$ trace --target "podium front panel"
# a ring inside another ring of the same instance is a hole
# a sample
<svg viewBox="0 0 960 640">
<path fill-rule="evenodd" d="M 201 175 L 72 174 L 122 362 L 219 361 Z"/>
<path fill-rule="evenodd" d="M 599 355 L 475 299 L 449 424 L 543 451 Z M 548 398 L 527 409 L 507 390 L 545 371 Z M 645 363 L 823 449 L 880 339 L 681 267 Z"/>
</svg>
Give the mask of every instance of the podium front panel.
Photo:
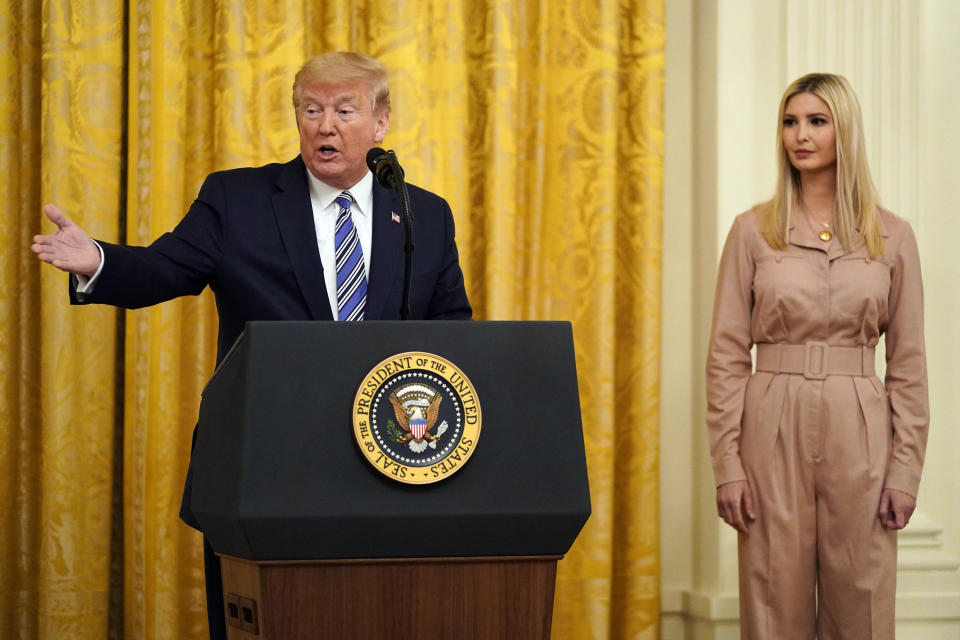
<svg viewBox="0 0 960 640">
<path fill-rule="evenodd" d="M 571 325 L 564 322 L 410 322 L 252 322 L 204 390 L 192 467 L 193 476 L 192 509 L 216 552 L 253 560 L 351 558 L 558 555 L 566 553 L 589 514 L 590 508 Z M 410 485 L 396 482 L 374 469 L 361 453 L 353 435 L 351 408 L 361 383 L 374 366 L 389 356 L 410 351 L 429 352 L 453 362 L 471 381 L 481 404 L 482 424 L 475 451 L 462 469 L 431 485 Z"/>
</svg>

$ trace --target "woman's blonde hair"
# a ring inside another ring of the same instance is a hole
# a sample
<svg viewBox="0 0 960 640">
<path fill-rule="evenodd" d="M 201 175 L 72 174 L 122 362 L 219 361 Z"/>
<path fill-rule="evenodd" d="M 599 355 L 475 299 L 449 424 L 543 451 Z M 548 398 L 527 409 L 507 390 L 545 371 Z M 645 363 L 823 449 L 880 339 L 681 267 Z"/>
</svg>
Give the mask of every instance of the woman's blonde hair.
<svg viewBox="0 0 960 640">
<path fill-rule="evenodd" d="M 762 209 L 761 226 L 764 238 L 775 249 L 786 249 L 791 213 L 798 208 L 801 195 L 800 173 L 792 166 L 783 143 L 783 131 L 785 108 L 790 98 L 800 93 L 811 93 L 822 99 L 828 106 L 833 116 L 836 141 L 836 192 L 833 209 L 833 224 L 835 233 L 845 250 L 850 251 L 862 239 L 870 256 L 875 258 L 883 253 L 878 212 L 878 200 L 869 169 L 865 145 L 860 107 L 856 96 L 847 80 L 842 76 L 823 73 L 812 73 L 797 79 L 785 91 L 779 107 L 776 142 L 776 151 L 779 169 L 775 195 Z"/>
<path fill-rule="evenodd" d="M 321 54 L 305 62 L 295 77 L 293 87 L 293 106 L 299 110 L 302 89 L 304 85 L 316 82 L 338 84 L 360 81 L 367 84 L 371 92 L 370 99 L 373 113 L 378 115 L 390 111 L 390 100 L 386 69 L 379 60 L 363 54 L 342 51 Z"/>
</svg>

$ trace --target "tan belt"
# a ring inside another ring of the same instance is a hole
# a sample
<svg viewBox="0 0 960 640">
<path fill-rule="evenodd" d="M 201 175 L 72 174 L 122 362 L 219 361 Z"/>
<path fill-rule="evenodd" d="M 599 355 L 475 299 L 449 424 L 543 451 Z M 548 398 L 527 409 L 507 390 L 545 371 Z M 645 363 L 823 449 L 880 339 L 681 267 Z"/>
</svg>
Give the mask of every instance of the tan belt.
<svg viewBox="0 0 960 640">
<path fill-rule="evenodd" d="M 799 374 L 809 379 L 823 379 L 828 375 L 875 376 L 875 352 L 873 347 L 850 347 L 832 346 L 824 342 L 811 341 L 801 345 L 764 343 L 757 345 L 756 360 L 756 370 L 765 372 Z"/>
</svg>

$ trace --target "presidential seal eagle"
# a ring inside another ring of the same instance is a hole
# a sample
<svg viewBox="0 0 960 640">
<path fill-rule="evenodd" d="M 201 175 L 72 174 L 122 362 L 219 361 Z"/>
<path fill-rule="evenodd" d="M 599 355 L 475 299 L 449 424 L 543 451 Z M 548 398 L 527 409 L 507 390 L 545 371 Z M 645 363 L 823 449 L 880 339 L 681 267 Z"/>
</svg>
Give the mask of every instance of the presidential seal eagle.
<svg viewBox="0 0 960 640">
<path fill-rule="evenodd" d="M 405 433 L 395 440 L 399 444 L 407 444 L 410 449 L 419 453 L 426 449 L 428 445 L 435 448 L 435 441 L 445 430 L 445 424 L 441 425 L 442 429 L 435 435 L 430 433 L 437 421 L 442 395 L 430 389 L 434 393 L 424 393 L 422 389 L 399 389 L 394 393 L 389 395 L 389 400 L 393 407 L 396 420 Z M 400 396 L 404 397 L 405 402 L 400 400 Z"/>
</svg>

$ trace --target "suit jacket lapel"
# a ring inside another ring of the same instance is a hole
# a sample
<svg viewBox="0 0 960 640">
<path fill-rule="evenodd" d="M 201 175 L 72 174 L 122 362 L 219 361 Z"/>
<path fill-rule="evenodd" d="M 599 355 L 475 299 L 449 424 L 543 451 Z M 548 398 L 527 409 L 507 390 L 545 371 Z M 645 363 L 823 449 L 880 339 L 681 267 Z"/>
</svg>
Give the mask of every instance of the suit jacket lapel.
<svg viewBox="0 0 960 640">
<path fill-rule="evenodd" d="M 382 319 L 386 315 L 391 317 L 395 310 L 383 309 L 391 290 L 391 286 L 402 270 L 403 225 L 392 220 L 392 213 L 401 214 L 402 208 L 401 200 L 398 193 L 384 188 L 374 179 L 373 188 L 372 247 L 365 314 L 365 319 L 370 320 Z"/>
<path fill-rule="evenodd" d="M 312 316 L 316 320 L 333 320 L 326 290 L 322 265 L 319 254 L 305 165 L 299 156 L 283 168 L 276 182 L 279 192 L 273 195 L 272 204 L 285 249 L 292 264 L 297 283 L 303 295 Z"/>
</svg>

